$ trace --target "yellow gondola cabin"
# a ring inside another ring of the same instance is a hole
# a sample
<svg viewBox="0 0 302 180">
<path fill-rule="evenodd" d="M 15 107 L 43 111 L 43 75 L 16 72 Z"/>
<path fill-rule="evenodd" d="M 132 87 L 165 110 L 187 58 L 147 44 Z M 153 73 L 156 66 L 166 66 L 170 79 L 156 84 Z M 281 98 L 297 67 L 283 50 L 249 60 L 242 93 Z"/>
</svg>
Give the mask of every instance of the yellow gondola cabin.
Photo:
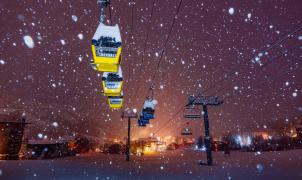
<svg viewBox="0 0 302 180">
<path fill-rule="evenodd" d="M 122 107 L 123 103 L 123 93 L 121 93 L 121 96 L 109 96 L 108 99 L 108 103 L 110 108 L 113 109 L 120 109 Z"/>
<path fill-rule="evenodd" d="M 118 69 L 121 62 L 122 41 L 121 38 L 119 27 L 118 25 L 112 26 L 107 26 L 102 23 L 100 23 L 93 37 L 92 42 L 92 49 L 93 59 L 91 63 L 93 67 L 99 71 L 106 72 L 118 72 Z"/>
</svg>

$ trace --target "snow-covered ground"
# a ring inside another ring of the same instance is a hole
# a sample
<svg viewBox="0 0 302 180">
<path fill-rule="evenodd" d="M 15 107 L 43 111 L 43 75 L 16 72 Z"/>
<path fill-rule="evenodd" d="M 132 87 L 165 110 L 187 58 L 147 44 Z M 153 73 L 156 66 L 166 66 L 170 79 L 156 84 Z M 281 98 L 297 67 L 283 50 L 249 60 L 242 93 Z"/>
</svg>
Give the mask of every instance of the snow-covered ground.
<svg viewBox="0 0 302 180">
<path fill-rule="evenodd" d="M 220 152 L 214 153 L 214 166 L 201 166 L 197 164 L 197 159 L 205 159 L 205 154 L 202 152 L 194 152 L 190 150 L 178 150 L 155 155 L 146 155 L 142 157 L 132 156 L 130 162 L 125 162 L 124 156 L 120 155 L 109 155 L 93 153 L 88 153 L 77 157 L 73 157 L 51 160 L 34 160 L 12 161 L 0 161 L 0 179 L 69 179 L 145 179 L 179 179 L 183 180 L 192 179 L 265 179 L 265 180 L 272 179 L 276 180 L 281 179 L 291 180 L 298 179 L 302 179 L 302 150 L 298 150 L 275 152 L 252 153 L 250 152 L 231 152 L 231 156 L 225 156 Z"/>
</svg>

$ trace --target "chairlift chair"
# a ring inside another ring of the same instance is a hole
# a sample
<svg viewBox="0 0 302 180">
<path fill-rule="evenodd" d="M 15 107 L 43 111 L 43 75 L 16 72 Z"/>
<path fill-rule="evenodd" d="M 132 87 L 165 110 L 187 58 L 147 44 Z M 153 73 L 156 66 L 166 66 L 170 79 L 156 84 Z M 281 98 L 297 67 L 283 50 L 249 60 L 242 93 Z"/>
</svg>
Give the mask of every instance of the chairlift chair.
<svg viewBox="0 0 302 180">
<path fill-rule="evenodd" d="M 143 116 L 139 116 L 141 117 L 138 119 L 138 126 L 140 127 L 144 127 L 151 122 L 148 121 L 150 120 L 148 119 L 144 119 Z"/>
<path fill-rule="evenodd" d="M 184 110 L 184 118 L 194 119 L 201 118 L 201 110 L 202 109 L 198 108 L 198 106 L 188 105 L 190 106 L 186 106 Z"/>
<path fill-rule="evenodd" d="M 142 110 L 142 115 L 144 119 L 150 119 L 148 120 L 153 119 L 155 118 L 154 113 L 155 110 L 151 108 L 146 108 Z"/>
<path fill-rule="evenodd" d="M 192 129 L 188 127 L 186 127 L 182 129 L 181 134 L 182 135 L 186 136 L 194 134 L 192 133 Z"/>
</svg>

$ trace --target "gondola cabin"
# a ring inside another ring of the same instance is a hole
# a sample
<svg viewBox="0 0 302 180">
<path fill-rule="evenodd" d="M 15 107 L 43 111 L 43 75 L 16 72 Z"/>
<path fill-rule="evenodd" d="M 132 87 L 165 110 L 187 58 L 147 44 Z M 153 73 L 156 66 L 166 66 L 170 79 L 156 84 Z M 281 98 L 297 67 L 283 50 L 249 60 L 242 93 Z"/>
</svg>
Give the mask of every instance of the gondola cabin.
<svg viewBox="0 0 302 180">
<path fill-rule="evenodd" d="M 123 81 L 122 71 L 121 67 L 119 67 L 119 71 L 116 73 L 104 72 L 102 78 L 102 83 L 103 91 L 105 96 L 120 96 L 122 91 L 122 87 Z"/>
<path fill-rule="evenodd" d="M 92 66 L 94 66 L 98 71 L 107 72 L 118 72 L 118 69 L 121 62 L 122 41 L 121 38 L 119 27 L 118 25 L 112 26 L 107 26 L 102 23 L 100 23 L 93 37 L 92 42 L 92 49 L 93 59 Z"/>
<path fill-rule="evenodd" d="M 123 94 L 122 92 L 120 96 L 108 96 L 108 102 L 110 109 L 120 109 L 122 107 L 123 103 Z"/>
</svg>

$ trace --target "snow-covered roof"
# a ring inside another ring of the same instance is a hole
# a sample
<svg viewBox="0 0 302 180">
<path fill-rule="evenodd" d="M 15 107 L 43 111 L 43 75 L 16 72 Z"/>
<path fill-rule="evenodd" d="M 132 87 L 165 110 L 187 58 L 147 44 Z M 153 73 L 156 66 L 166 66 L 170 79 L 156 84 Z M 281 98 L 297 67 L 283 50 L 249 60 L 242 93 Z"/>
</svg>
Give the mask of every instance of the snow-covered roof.
<svg viewBox="0 0 302 180">
<path fill-rule="evenodd" d="M 116 73 L 121 79 L 123 77 L 122 72 L 121 66 L 119 66 L 118 72 Z M 112 72 L 104 72 L 103 75 L 103 77 L 107 78 L 109 74 L 112 74 Z"/>
<path fill-rule="evenodd" d="M 144 109 L 149 108 L 155 109 L 156 103 L 157 105 L 157 100 L 151 100 L 153 101 L 147 100 L 145 100 L 143 107 Z"/>
<path fill-rule="evenodd" d="M 122 42 L 121 39 L 121 37 L 119 27 L 117 24 L 114 26 L 107 26 L 102 23 L 100 23 L 93 37 L 93 40 L 99 40 L 101 36 L 108 37 L 114 37 L 117 43 L 118 42 Z"/>
</svg>

